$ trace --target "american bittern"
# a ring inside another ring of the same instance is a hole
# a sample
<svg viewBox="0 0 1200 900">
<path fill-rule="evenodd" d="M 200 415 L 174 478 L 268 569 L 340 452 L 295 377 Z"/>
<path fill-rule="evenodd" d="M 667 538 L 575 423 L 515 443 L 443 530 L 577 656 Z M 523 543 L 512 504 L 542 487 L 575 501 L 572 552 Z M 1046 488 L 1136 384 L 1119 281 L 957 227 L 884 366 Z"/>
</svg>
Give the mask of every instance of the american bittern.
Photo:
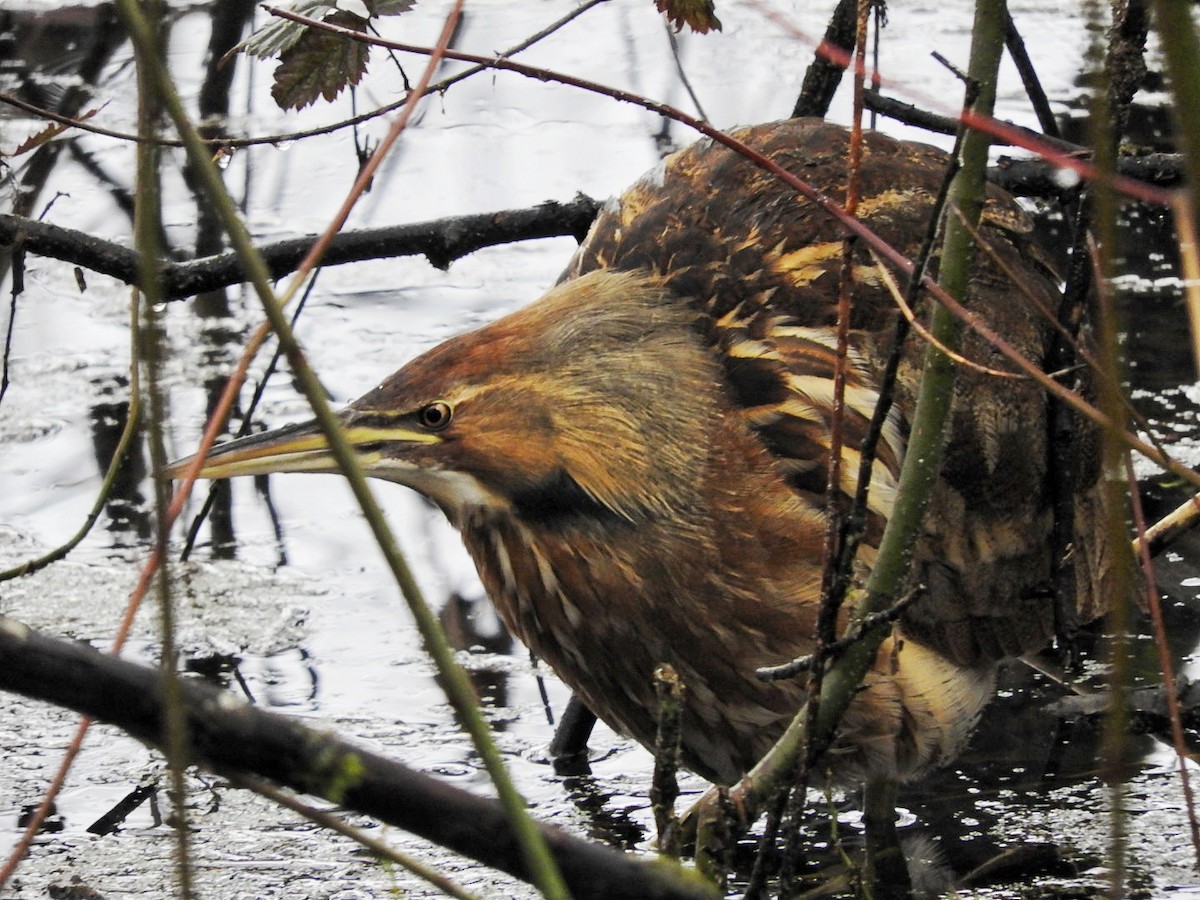
<svg viewBox="0 0 1200 900">
<path fill-rule="evenodd" d="M 368 474 L 415 488 L 439 506 L 460 531 L 489 594 L 509 628 L 606 722 L 647 745 L 655 736 L 654 668 L 669 661 L 687 686 L 682 741 L 686 764 L 711 780 L 733 782 L 765 752 L 804 701 L 803 681 L 762 682 L 753 670 L 811 653 L 822 576 L 835 352 L 836 297 L 843 243 L 838 223 L 777 179 L 723 146 L 704 141 L 672 156 L 604 209 L 558 285 L 536 303 L 420 355 L 344 411 L 341 420 Z M 944 465 L 924 525 L 911 582 L 920 599 L 904 613 L 843 722 L 831 760 L 843 774 L 907 778 L 954 756 L 990 695 L 995 660 L 1042 647 L 1053 635 L 1051 505 L 1048 484 L 1047 397 L 1035 383 L 964 366 L 959 375 Z M 980 231 L 990 251 L 979 253 L 967 305 L 1031 360 L 1042 361 L 1053 331 L 1038 306 L 1057 309 L 1055 279 L 1027 238 L 1027 219 L 1009 196 L 991 190 Z M 869 134 L 861 174 L 860 219 L 910 257 L 921 243 L 948 160 L 940 150 Z M 841 466 L 845 491 L 851 494 L 897 307 L 862 248 L 856 251 Z M 792 121 L 741 130 L 735 136 L 835 198 L 844 192 L 848 134 L 821 122 Z M 857 576 L 869 568 L 893 501 L 925 344 L 910 337 L 872 475 L 866 536 L 857 557 Z M 308 423 L 219 446 L 201 473 L 205 476 L 336 471 L 318 428 Z M 1101 607 L 1106 560 L 1095 454 L 1083 440 L 1074 503 L 1073 565 L 1079 610 L 1089 616 Z M 964 355 L 992 369 L 1008 368 L 1002 356 L 974 333 L 966 338 Z"/>
</svg>

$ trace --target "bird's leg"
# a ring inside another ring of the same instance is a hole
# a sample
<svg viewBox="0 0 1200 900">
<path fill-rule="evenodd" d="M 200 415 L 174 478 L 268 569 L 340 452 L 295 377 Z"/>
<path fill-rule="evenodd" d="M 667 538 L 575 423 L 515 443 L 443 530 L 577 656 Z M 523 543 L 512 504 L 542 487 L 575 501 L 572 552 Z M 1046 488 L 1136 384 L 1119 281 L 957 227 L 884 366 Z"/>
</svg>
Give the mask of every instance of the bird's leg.
<svg viewBox="0 0 1200 900">
<path fill-rule="evenodd" d="M 557 775 L 579 775 L 590 774 L 590 767 L 588 763 L 588 741 L 596 721 L 596 716 L 576 695 L 572 694 L 553 736 L 548 752 Z"/>
<path fill-rule="evenodd" d="M 911 897 L 911 882 L 905 858 L 899 842 L 896 826 L 896 803 L 898 783 L 892 779 L 876 778 L 866 781 L 863 790 L 863 817 L 865 832 L 866 860 L 864 876 L 870 895 L 881 900 L 899 900 Z"/>
</svg>

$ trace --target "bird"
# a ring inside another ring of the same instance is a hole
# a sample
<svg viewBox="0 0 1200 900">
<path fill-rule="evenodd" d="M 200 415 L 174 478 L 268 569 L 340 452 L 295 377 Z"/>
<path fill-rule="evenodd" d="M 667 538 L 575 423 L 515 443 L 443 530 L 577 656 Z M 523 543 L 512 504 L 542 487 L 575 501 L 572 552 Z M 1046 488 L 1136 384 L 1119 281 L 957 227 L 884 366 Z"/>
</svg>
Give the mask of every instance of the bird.
<svg viewBox="0 0 1200 900">
<path fill-rule="evenodd" d="M 418 355 L 338 414 L 366 475 L 412 488 L 440 508 L 459 532 L 487 592 L 507 627 L 606 724 L 652 748 L 658 723 L 653 671 L 668 662 L 684 684 L 681 748 L 684 765 L 711 782 L 733 784 L 767 751 L 806 700 L 806 677 L 766 682 L 755 671 L 815 652 L 827 528 L 843 227 L 817 204 L 726 145 L 706 138 L 667 157 L 602 210 L 558 281 L 539 300 Z M 1054 545 L 1047 393 L 971 330 L 963 345 L 942 466 L 922 525 L 909 584 L 912 600 L 893 624 L 824 758 L 835 778 L 910 780 L 955 758 L 992 695 L 997 662 L 1042 648 L 1054 639 Z M 966 306 L 1036 365 L 1045 359 L 1055 331 L 1044 309 L 1058 309 L 1059 279 L 1031 234 L 1029 217 L 1006 192 L 988 187 Z M 923 243 L 950 160 L 940 149 L 870 131 L 863 133 L 857 218 L 910 259 Z M 861 243 L 853 249 L 838 492 L 850 498 L 899 313 L 886 281 Z M 1075 610 L 1086 620 L 1104 612 L 1113 554 L 1105 535 L 1106 499 L 1093 430 L 1081 421 L 1068 513 Z M 869 572 L 896 496 L 926 344 L 915 332 L 903 340 L 895 393 L 871 465 L 865 531 L 850 573 L 857 583 Z M 845 194 L 850 134 L 826 121 L 795 119 L 735 129 L 733 137 L 833 198 Z M 206 478 L 338 470 L 317 424 L 307 422 L 215 446 L 199 473 Z"/>
</svg>

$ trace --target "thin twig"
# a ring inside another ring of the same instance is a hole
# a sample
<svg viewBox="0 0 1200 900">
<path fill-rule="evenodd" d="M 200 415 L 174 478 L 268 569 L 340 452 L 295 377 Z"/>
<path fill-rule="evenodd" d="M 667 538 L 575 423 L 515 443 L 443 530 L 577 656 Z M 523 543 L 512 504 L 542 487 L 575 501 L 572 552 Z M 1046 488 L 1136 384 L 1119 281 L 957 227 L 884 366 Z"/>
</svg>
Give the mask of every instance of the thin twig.
<svg viewBox="0 0 1200 900">
<path fill-rule="evenodd" d="M 240 138 L 225 137 L 201 139 L 209 147 L 237 149 L 255 146 L 292 143 L 298 140 L 329 134 L 359 125 L 394 112 L 410 101 L 407 94 L 400 99 L 360 114 L 329 124 L 299 131 Z M 151 140 L 158 146 L 183 148 L 183 140 L 158 137 L 147 139 L 136 134 L 102 127 L 78 117 L 74 117 L 33 104 L 11 93 L 0 91 L 0 101 L 38 117 L 99 135 L 131 143 Z M 506 57 L 519 53 L 561 29 L 587 11 L 609 0 L 587 0 L 576 8 L 499 55 Z M 477 66 L 430 85 L 429 93 L 442 93 L 454 84 L 485 70 L 486 66 Z"/>
<path fill-rule="evenodd" d="M 900 122 L 935 133 L 949 135 L 955 134 L 958 126 L 958 120 L 955 116 L 939 114 L 881 93 L 877 89 L 866 92 L 865 101 L 867 108 Z M 999 138 L 994 142 L 998 146 L 1024 146 L 1024 142 L 1013 139 L 1012 135 L 1021 135 L 1029 142 L 1035 141 L 1056 149 L 1062 153 L 1086 156 L 1091 152 L 1087 147 L 1050 135 L 1006 121 L 1004 125 L 1012 131 L 1009 138 Z"/>
<path fill-rule="evenodd" d="M 1136 553 L 1140 545 L 1144 544 L 1148 553 L 1153 557 L 1158 555 L 1170 546 L 1175 538 L 1200 524 L 1200 494 L 1192 496 L 1170 513 L 1160 519 L 1145 530 L 1144 534 L 1135 540 L 1134 547 Z"/>
<path fill-rule="evenodd" d="M 678 37 L 675 31 L 664 18 L 663 26 L 666 32 L 676 73 L 695 109 L 699 118 L 705 121 L 709 119 L 685 69 L 684 69 L 681 57 Z"/>
<path fill-rule="evenodd" d="M 0 363 L 0 404 L 2 404 L 10 383 L 10 364 L 18 301 L 24 289 L 24 268 L 25 258 L 22 238 L 18 236 L 11 251 L 11 274 L 9 316 L 4 338 L 2 363 Z"/>
<path fill-rule="evenodd" d="M 843 574 L 839 565 L 845 516 L 841 488 L 842 451 L 845 408 L 844 404 L 851 310 L 851 299 L 854 289 L 854 254 L 856 243 L 854 235 L 849 234 L 843 237 L 838 280 L 835 361 L 833 376 L 833 400 L 829 423 L 830 441 L 824 501 L 825 523 L 822 581 L 816 628 L 819 656 L 824 656 L 824 648 L 835 642 L 838 614 L 845 596 Z M 862 99 L 865 76 L 866 38 L 870 0 L 858 0 L 853 61 L 853 113 L 848 145 L 847 176 L 844 208 L 849 216 L 855 216 L 858 207 L 863 150 Z M 813 732 L 819 710 L 821 686 L 824 667 L 817 667 L 806 687 L 809 734 Z M 808 763 L 816 756 L 810 752 L 805 756 Z"/>
<path fill-rule="evenodd" d="M 1198 371 L 1200 371 L 1200 238 L 1197 233 L 1195 209 L 1188 194 L 1180 194 L 1173 210 L 1175 226 L 1178 234 L 1178 246 L 1183 276 L 1184 293 L 1188 313 L 1193 359 Z"/>
<path fill-rule="evenodd" d="M 1006 10 L 1006 30 L 1005 39 L 1007 50 L 1017 69 L 1028 97 L 1038 118 L 1039 124 L 1045 134 L 1051 137 L 1060 138 L 1061 134 L 1049 102 L 1023 40 L 1010 13 Z"/>
<path fill-rule="evenodd" d="M 655 668 L 654 681 L 658 706 L 658 719 L 654 758 L 655 763 L 649 796 L 654 814 L 657 832 L 657 847 L 660 853 L 672 857 L 679 857 L 678 824 L 675 807 L 679 792 L 677 774 L 679 766 L 682 729 L 681 724 L 685 686 L 674 668 L 667 663 Z"/>
<path fill-rule="evenodd" d="M 153 548 L 160 560 L 155 580 L 161 648 L 159 666 L 162 675 L 163 729 L 162 749 L 168 768 L 168 795 L 171 806 L 170 827 L 175 844 L 174 863 L 176 890 L 181 900 L 195 900 L 188 808 L 186 802 L 186 771 L 189 764 L 189 736 L 177 662 L 176 614 L 167 551 L 172 523 L 166 517 L 170 486 L 164 475 L 166 463 L 164 421 L 166 408 L 160 376 L 163 357 L 163 337 L 159 319 L 162 295 L 157 263 L 167 256 L 163 225 L 159 148 L 150 141 L 137 144 L 133 233 L 142 277 L 140 314 L 135 323 L 137 354 L 145 373 L 146 416 L 155 512 Z M 149 40 L 135 52 L 138 134 L 153 138 L 161 124 L 163 110 L 152 67 L 147 65 L 147 57 L 164 53 L 163 4 L 151 1 L 143 5 Z"/>
<path fill-rule="evenodd" d="M 827 659 L 833 659 L 867 637 L 874 629 L 897 621 L 905 610 L 921 596 L 921 591 L 915 590 L 908 593 L 887 609 L 864 617 L 853 630 L 840 638 L 821 647 L 820 652 L 797 658 L 784 665 L 758 668 L 754 673 L 762 681 L 774 681 L 786 679 L 812 670 Z"/>
<path fill-rule="evenodd" d="M 884 264 L 874 251 L 869 251 L 876 264 L 876 268 L 897 307 L 911 329 L 927 343 L 946 355 L 961 367 L 995 378 L 1015 380 L 1029 380 L 1026 375 L 992 368 L 971 360 L 960 352 L 944 345 L 923 325 L 902 293 L 893 273 Z"/>
</svg>

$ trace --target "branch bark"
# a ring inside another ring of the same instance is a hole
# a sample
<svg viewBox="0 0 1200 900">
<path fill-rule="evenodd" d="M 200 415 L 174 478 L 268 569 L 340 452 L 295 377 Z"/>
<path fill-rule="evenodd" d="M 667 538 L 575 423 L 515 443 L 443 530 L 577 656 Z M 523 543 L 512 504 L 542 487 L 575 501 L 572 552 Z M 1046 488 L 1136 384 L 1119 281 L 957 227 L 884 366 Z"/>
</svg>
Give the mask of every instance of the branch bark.
<svg viewBox="0 0 1200 900">
<path fill-rule="evenodd" d="M 792 112 L 792 117 L 825 117 L 847 66 L 855 42 L 857 1 L 853 0 L 839 0 L 813 61 L 807 69 L 800 94 Z"/>
<path fill-rule="evenodd" d="M 323 266 L 400 256 L 424 255 L 432 265 L 444 269 L 458 259 L 482 248 L 523 240 L 569 235 L 581 241 L 600 206 L 598 202 L 581 194 L 567 204 L 550 201 L 531 208 L 445 218 L 428 222 L 338 233 L 324 257 Z M 86 233 L 9 214 L 0 214 L 0 246 L 23 241 L 24 251 L 68 262 L 142 287 L 134 250 Z M 178 300 L 247 280 L 246 271 L 234 252 L 165 265 L 160 276 L 165 299 Z M 313 235 L 266 244 L 260 249 L 273 277 L 278 278 L 293 271 L 317 239 Z"/>
</svg>

